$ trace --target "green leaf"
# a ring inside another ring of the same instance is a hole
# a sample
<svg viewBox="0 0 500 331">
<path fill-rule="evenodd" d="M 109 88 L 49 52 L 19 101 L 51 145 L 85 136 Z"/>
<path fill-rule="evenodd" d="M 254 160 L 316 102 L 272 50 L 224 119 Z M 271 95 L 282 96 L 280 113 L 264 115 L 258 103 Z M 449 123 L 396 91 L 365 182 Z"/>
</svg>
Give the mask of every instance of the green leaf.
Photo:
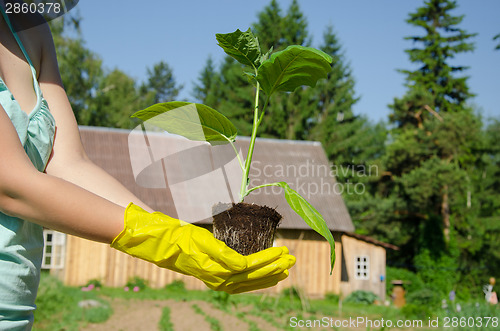
<svg viewBox="0 0 500 331">
<path fill-rule="evenodd" d="M 261 55 L 260 59 L 260 63 L 262 63 L 269 59 L 269 58 L 271 55 L 273 51 L 273 46 L 271 46 L 271 47 L 268 51 L 267 53 Z"/>
<path fill-rule="evenodd" d="M 260 84 L 263 91 L 269 96 L 278 91 L 292 92 L 300 86 L 307 85 L 313 87 L 319 79 L 326 78 L 331 69 L 332 58 L 327 54 L 319 50 L 309 47 L 293 45 L 286 48 L 285 50 L 272 54 L 270 58 L 262 63 L 258 69 L 257 79 Z"/>
<path fill-rule="evenodd" d="M 308 202 L 294 190 L 285 182 L 278 182 L 276 183 L 271 183 L 262 185 L 255 187 L 248 191 L 248 193 L 256 189 L 269 186 L 278 186 L 283 188 L 285 193 L 285 198 L 290 206 L 310 227 L 322 236 L 330 243 L 330 263 L 331 268 L 330 273 L 331 274 L 333 270 L 335 259 L 335 243 L 331 232 L 321 214 Z"/>
<path fill-rule="evenodd" d="M 257 38 L 253 34 L 250 28 L 245 32 L 239 31 L 239 29 L 232 33 L 224 34 L 216 34 L 216 38 L 219 43 L 218 45 L 229 55 L 241 63 L 255 68 L 259 66 L 260 62 L 261 54 L 260 46 Z"/>
<path fill-rule="evenodd" d="M 235 126 L 223 115 L 206 105 L 186 102 L 173 101 L 175 102 L 170 102 L 155 104 L 143 110 L 134 113 L 131 117 L 140 119 L 143 121 L 160 128 L 170 133 L 180 135 L 191 140 L 198 141 L 206 141 L 212 144 L 220 144 L 235 140 L 237 133 Z"/>
</svg>

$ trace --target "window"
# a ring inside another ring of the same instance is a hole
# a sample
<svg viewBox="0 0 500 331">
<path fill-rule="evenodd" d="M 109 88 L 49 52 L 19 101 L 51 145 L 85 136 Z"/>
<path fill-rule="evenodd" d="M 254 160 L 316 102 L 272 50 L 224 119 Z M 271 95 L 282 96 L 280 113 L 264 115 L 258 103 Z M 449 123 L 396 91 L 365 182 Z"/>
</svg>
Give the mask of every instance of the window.
<svg viewBox="0 0 500 331">
<path fill-rule="evenodd" d="M 355 279 L 364 280 L 368 280 L 369 278 L 369 257 L 367 256 L 359 256 L 355 258 Z"/>
<path fill-rule="evenodd" d="M 64 266 L 65 248 L 65 244 L 66 234 L 51 230 L 45 229 L 43 230 L 44 240 L 44 245 L 42 263 L 42 269 L 62 269 Z"/>
</svg>

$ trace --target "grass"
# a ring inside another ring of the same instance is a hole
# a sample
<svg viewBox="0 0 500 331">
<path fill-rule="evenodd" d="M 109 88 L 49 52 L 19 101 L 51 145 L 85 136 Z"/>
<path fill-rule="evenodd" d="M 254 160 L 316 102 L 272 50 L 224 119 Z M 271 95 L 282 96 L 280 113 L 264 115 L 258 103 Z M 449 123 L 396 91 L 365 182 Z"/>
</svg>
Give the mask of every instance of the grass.
<svg viewBox="0 0 500 331">
<path fill-rule="evenodd" d="M 160 331 L 174 331 L 174 327 L 171 321 L 170 320 L 170 309 L 167 305 L 166 307 L 164 307 L 162 311 L 162 315 L 158 326 Z"/>
<path fill-rule="evenodd" d="M 500 306 L 495 307 L 484 303 L 462 303 L 460 311 L 454 306 L 446 310 L 439 308 L 433 309 L 430 313 L 423 307 L 416 306 L 399 309 L 389 306 L 384 306 L 350 303 L 343 303 L 340 311 L 337 297 L 329 296 L 321 300 L 309 300 L 305 306 L 300 297 L 288 291 L 278 296 L 243 294 L 231 296 L 221 292 L 205 291 L 187 291 L 182 282 L 175 282 L 162 289 L 147 288 L 138 292 L 126 292 L 121 288 L 106 288 L 85 292 L 78 287 L 63 286 L 57 279 L 43 274 L 37 300 L 37 309 L 35 313 L 35 324 L 32 330 L 76 330 L 88 323 L 100 323 L 106 321 L 113 313 L 109 302 L 112 298 L 146 300 L 206 301 L 216 308 L 234 316 L 247 324 L 250 331 L 259 331 L 259 325 L 249 317 L 254 317 L 268 323 L 278 330 L 297 330 L 290 326 L 290 318 L 295 317 L 305 320 L 312 320 L 327 317 L 338 319 L 348 319 L 360 316 L 375 320 L 383 320 L 422 319 L 425 327 L 429 317 L 440 319 L 440 328 L 419 328 L 419 330 L 457 330 L 461 328 L 443 328 L 442 322 L 445 317 L 456 318 L 482 317 L 486 316 L 500 318 Z M 169 307 L 164 307 L 158 326 L 162 330 L 168 331 L 173 330 Z M 194 304 L 192 308 L 206 319 L 212 330 L 222 330 L 221 322 L 206 314 L 198 305 Z M 78 303 L 84 300 L 96 300 L 101 304 L 96 307 L 84 308 L 78 307 Z M 477 330 L 495 330 L 499 328 L 491 324 L 487 327 L 476 327 Z"/>
<path fill-rule="evenodd" d="M 99 295 L 99 291 L 82 292 L 80 288 L 63 286 L 61 282 L 55 278 L 45 274 L 42 274 L 41 280 L 36 302 L 37 308 L 35 312 L 35 323 L 32 330 L 78 330 L 80 325 L 88 323 L 100 323 L 106 321 L 113 313 L 112 309 L 108 301 Z M 98 302 L 99 306 L 84 308 L 78 306 L 78 303 L 87 300 L 94 300 Z"/>
<path fill-rule="evenodd" d="M 209 323 L 211 331 L 222 331 L 222 327 L 217 319 L 214 318 L 205 313 L 198 305 L 194 304 L 191 306 L 196 313 L 200 315 L 204 316 L 205 320 Z"/>
</svg>

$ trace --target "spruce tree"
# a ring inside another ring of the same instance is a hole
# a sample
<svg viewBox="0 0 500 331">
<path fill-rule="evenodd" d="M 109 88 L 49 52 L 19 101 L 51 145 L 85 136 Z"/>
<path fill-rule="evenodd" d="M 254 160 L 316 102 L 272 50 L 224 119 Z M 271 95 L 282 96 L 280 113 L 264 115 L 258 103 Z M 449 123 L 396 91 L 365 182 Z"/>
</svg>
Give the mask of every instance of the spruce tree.
<svg viewBox="0 0 500 331">
<path fill-rule="evenodd" d="M 301 11 L 297 0 L 293 0 L 288 9 L 285 17 L 282 18 L 282 28 L 283 34 L 282 38 L 285 45 L 300 45 L 309 46 L 310 44 L 309 36 L 307 27 L 308 23 L 304 15 Z"/>
<path fill-rule="evenodd" d="M 154 103 L 154 94 L 150 92 L 146 93 L 141 93 L 137 87 L 134 79 L 119 69 L 114 69 L 103 77 L 99 82 L 98 91 L 95 97 L 88 102 L 88 111 L 84 120 L 84 125 L 124 128 L 131 128 L 137 125 L 130 117 L 138 109 L 142 109 Z"/>
<path fill-rule="evenodd" d="M 311 98 L 315 100 L 314 107 L 318 110 L 312 119 L 311 117 L 312 126 L 309 130 L 309 138 L 313 140 L 318 140 L 322 142 L 328 157 L 338 165 L 351 166 L 356 159 L 363 158 L 361 155 L 356 155 L 360 149 L 358 145 L 360 130 L 366 120 L 354 115 L 352 107 L 360 99 L 355 96 L 354 85 L 354 80 L 349 67 L 345 62 L 340 44 L 332 26 L 328 26 L 323 36 L 323 43 L 320 49 L 333 57 L 332 70 L 326 80 L 319 82 L 317 87 L 311 90 Z"/>
<path fill-rule="evenodd" d="M 258 22 L 252 25 L 252 29 L 255 35 L 257 35 L 262 49 L 265 52 L 272 48 L 275 50 L 281 49 L 283 45 L 282 30 L 283 32 L 283 20 L 280 6 L 276 0 L 272 0 L 262 11 L 257 14 Z"/>
<path fill-rule="evenodd" d="M 429 0 L 408 17 L 407 23 L 424 29 L 425 35 L 407 37 L 417 45 L 406 51 L 411 61 L 419 65 L 417 71 L 401 70 L 406 76 L 407 93 L 401 98 L 396 98 L 391 106 L 390 122 L 395 126 L 391 132 L 392 142 L 386 149 L 383 175 L 380 180 L 378 190 L 383 198 L 390 203 L 384 218 L 380 219 L 383 228 L 390 229 L 391 226 L 399 229 L 399 235 L 393 238 L 395 244 L 402 246 L 400 262 L 417 264 L 424 269 L 434 266 L 448 270 L 458 268 L 459 242 L 461 223 L 467 223 L 464 200 L 471 188 L 468 182 L 469 174 L 468 170 L 475 157 L 472 151 L 478 140 L 481 122 L 465 102 L 473 95 L 468 88 L 466 76 L 456 76 L 466 70 L 464 66 L 451 65 L 450 61 L 458 54 L 474 50 L 470 39 L 475 36 L 458 27 L 464 16 L 453 16 L 452 12 L 457 6 L 454 0 Z M 438 289 L 442 291 L 450 290 L 454 279 L 450 278 L 446 289 Z M 441 281 L 434 278 L 433 283 L 437 284 Z M 441 276 L 452 277 L 443 272 Z"/>
<path fill-rule="evenodd" d="M 425 35 L 417 35 L 404 38 L 413 41 L 416 47 L 406 50 L 411 62 L 420 65 L 418 69 L 413 71 L 407 70 L 401 70 L 406 76 L 406 85 L 411 93 L 419 94 L 413 100 L 419 100 L 428 94 L 433 103 L 433 111 L 438 112 L 454 112 L 462 110 L 467 99 L 473 95 L 469 91 L 466 76 L 457 77 L 456 74 L 464 71 L 468 67 L 452 65 L 450 61 L 458 54 L 474 50 L 474 44 L 469 40 L 477 34 L 471 34 L 458 27 L 464 16 L 453 16 L 450 12 L 457 7 L 456 1 L 448 0 L 427 0 L 425 5 L 417 9 L 416 13 L 411 13 L 406 22 L 413 26 L 421 28 L 425 31 Z M 410 105 L 400 111 L 396 107 L 390 119 L 401 127 L 409 123 L 417 124 L 426 118 L 433 115 L 431 111 L 420 111 L 422 106 L 418 104 Z"/>
<path fill-rule="evenodd" d="M 259 129 L 262 137 L 299 140 L 307 139 L 307 129 L 310 119 L 314 114 L 314 100 L 310 96 L 310 92 L 308 88 L 301 88 L 292 93 L 284 95 L 275 95 L 271 97 L 266 112 L 265 119 Z M 256 33 L 261 45 L 272 47 L 275 52 L 283 49 L 290 45 L 302 45 L 307 46 L 309 42 L 307 28 L 307 22 L 296 0 L 292 1 L 284 16 L 281 15 L 281 10 L 277 2 L 273 0 L 258 16 L 259 20 L 254 26 Z M 270 27 L 279 28 L 280 33 L 271 35 L 264 27 Z M 273 22 L 268 22 L 269 18 L 273 18 Z M 271 41 L 270 37 L 277 38 Z"/>
<path fill-rule="evenodd" d="M 147 91 L 151 91 L 155 94 L 154 101 L 156 103 L 174 101 L 179 93 L 183 86 L 177 84 L 172 69 L 165 61 L 161 61 L 155 64 L 154 64 L 152 68 L 147 68 L 147 81 L 145 85 L 141 88 Z"/>
<path fill-rule="evenodd" d="M 247 79 L 243 74 L 243 70 L 242 65 L 229 56 L 226 56 L 220 70 L 220 85 L 218 101 L 214 107 L 229 118 L 236 127 L 239 135 L 246 136 L 250 136 L 252 131 L 253 115 L 254 87 L 249 86 Z"/>
<path fill-rule="evenodd" d="M 250 135 L 253 117 L 251 109 L 253 104 L 254 87 L 249 86 L 247 79 L 243 73 L 242 65 L 227 56 L 222 64 L 218 77 L 219 81 L 217 92 L 217 97 L 211 97 L 215 102 L 211 105 L 233 121 L 240 135 Z M 301 12 L 297 1 L 292 2 L 285 16 L 281 15 L 281 8 L 276 0 L 272 0 L 257 16 L 259 21 L 253 25 L 253 30 L 263 50 L 266 51 L 272 47 L 274 51 L 280 50 L 292 43 L 307 42 L 307 23 Z M 266 111 L 266 118 L 259 129 L 261 137 L 296 139 L 305 139 L 303 127 L 308 118 L 312 100 L 303 99 L 298 91 L 291 94 L 290 99 L 280 96 L 272 96 Z M 210 95 L 215 95 L 215 91 Z M 285 25 L 289 27 L 284 29 Z"/>
<path fill-rule="evenodd" d="M 198 79 L 198 83 L 195 83 L 194 88 L 192 94 L 197 101 L 204 104 L 211 105 L 214 107 L 219 98 L 218 97 L 220 85 L 220 80 L 215 67 L 212 57 L 209 57 L 206 62 L 205 66 L 200 73 Z"/>
</svg>

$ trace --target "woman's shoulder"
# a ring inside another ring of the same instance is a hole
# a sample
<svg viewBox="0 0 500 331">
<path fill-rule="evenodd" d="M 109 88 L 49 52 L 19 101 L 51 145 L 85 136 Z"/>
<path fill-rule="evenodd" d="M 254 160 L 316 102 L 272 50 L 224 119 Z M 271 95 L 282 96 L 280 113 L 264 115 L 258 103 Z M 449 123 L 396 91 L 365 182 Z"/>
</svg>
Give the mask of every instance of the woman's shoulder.
<svg viewBox="0 0 500 331">
<path fill-rule="evenodd" d="M 52 42 L 52 35 L 51 30 L 48 23 L 47 22 L 43 22 L 31 28 L 30 28 L 25 31 L 26 35 L 28 35 L 30 40 L 36 42 L 38 42 L 40 47 L 48 43 L 51 44 Z"/>
<path fill-rule="evenodd" d="M 26 47 L 37 72 L 40 73 L 41 68 L 43 67 L 42 63 L 53 50 L 54 48 L 54 44 L 52 35 L 51 30 L 48 23 L 44 22 L 28 29 L 23 32 L 24 36 L 23 41 L 26 41 L 25 47 Z"/>
</svg>

